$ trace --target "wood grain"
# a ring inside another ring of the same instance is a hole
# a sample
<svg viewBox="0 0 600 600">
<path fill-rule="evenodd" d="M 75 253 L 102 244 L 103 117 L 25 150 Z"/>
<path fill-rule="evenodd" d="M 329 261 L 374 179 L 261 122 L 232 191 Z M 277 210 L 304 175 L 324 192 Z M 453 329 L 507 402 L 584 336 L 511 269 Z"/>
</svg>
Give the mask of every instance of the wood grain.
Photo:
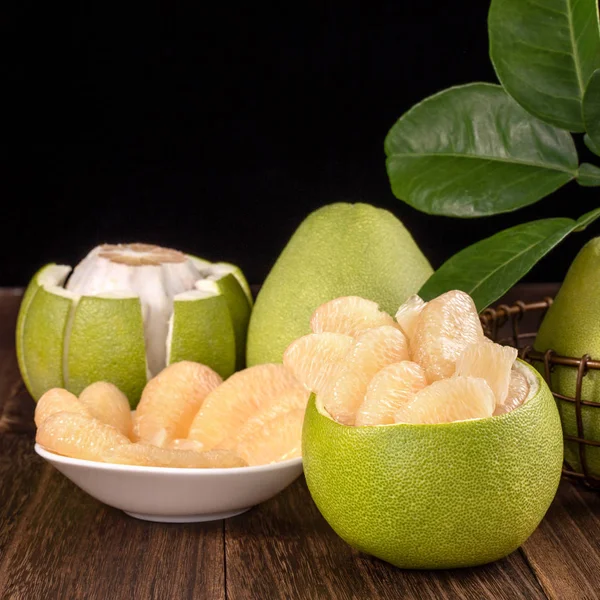
<svg viewBox="0 0 600 600">
<path fill-rule="evenodd" d="M 440 599 L 447 598 L 538 599 L 546 597 L 522 555 L 518 552 L 501 561 L 478 568 L 442 571 L 411 571 L 398 569 L 382 561 L 356 552 L 338 537 L 319 514 L 302 478 L 277 497 L 244 515 L 225 521 L 227 578 L 227 598 L 233 600 L 259 598 L 340 599 Z"/>
<path fill-rule="evenodd" d="M 19 290 L 0 290 L 0 599 L 58 598 L 127 599 L 133 598 L 270 599 L 447 599 L 600 599 L 600 495 L 564 481 L 555 500 L 539 528 L 520 550 L 496 563 L 477 568 L 442 571 L 403 571 L 352 549 L 338 537 L 319 514 L 302 478 L 277 497 L 236 518 L 206 524 L 168 525 L 138 521 L 93 500 L 33 453 L 33 402 L 21 383 L 14 352 L 14 326 L 20 300 Z M 557 286 L 519 286 L 506 301 L 520 297 L 527 301 L 555 291 Z"/>
<path fill-rule="evenodd" d="M 600 598 L 600 494 L 564 480 L 560 486 L 559 491 L 544 520 L 528 541 L 523 545 L 523 551 L 548 596 L 557 600 L 595 600 Z"/>
<path fill-rule="evenodd" d="M 223 532 L 222 521 L 181 526 L 151 523 L 136 520 L 115 509 L 104 506 L 80 490 L 47 464 L 26 510 L 21 512 L 20 521 L 0 573 L 0 598 L 155 598 L 159 599 L 206 598 L 225 599 Z M 42 462 L 38 457 L 33 462 Z"/>
</svg>

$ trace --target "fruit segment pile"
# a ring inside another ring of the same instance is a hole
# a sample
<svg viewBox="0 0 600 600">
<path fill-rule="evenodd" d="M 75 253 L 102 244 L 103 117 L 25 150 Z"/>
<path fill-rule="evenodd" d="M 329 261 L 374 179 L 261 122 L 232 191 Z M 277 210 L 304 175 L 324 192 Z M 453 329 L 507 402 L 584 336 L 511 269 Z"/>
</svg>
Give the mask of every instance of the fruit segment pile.
<svg viewBox="0 0 600 600">
<path fill-rule="evenodd" d="M 146 384 L 136 411 L 132 415 L 127 397 L 113 384 L 102 382 L 92 384 L 83 390 L 79 397 L 62 388 L 51 389 L 40 398 L 35 410 L 36 441 L 50 451 L 65 456 L 103 462 L 145 466 L 206 468 L 215 467 L 222 468 L 266 464 L 300 456 L 302 423 L 308 395 L 305 389 L 283 365 L 265 364 L 239 371 L 224 382 L 218 374 L 207 366 L 189 361 L 171 364 Z"/>
<path fill-rule="evenodd" d="M 418 296 L 412 296 L 398 309 L 395 318 L 380 310 L 375 302 L 354 296 L 338 298 L 322 305 L 314 313 L 311 320 L 312 333 L 293 342 L 284 353 L 284 364 L 308 390 L 315 393 L 330 416 L 340 423 L 352 426 L 379 425 L 397 423 L 438 423 L 492 417 L 515 409 L 523 403 L 529 394 L 529 385 L 524 375 L 513 368 L 517 355 L 517 350 L 493 343 L 485 337 L 474 303 L 468 294 L 455 289 L 426 303 Z"/>
</svg>

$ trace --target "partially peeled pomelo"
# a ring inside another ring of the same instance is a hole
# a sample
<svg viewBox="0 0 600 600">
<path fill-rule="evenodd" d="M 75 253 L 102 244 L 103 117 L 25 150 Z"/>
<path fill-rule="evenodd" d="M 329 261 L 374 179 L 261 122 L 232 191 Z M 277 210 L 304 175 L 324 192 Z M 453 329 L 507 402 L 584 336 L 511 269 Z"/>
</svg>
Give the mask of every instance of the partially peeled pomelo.
<svg viewBox="0 0 600 600">
<path fill-rule="evenodd" d="M 517 549 L 537 527 L 555 495 L 560 478 L 562 462 L 562 433 L 559 415 L 550 390 L 535 370 L 519 360 L 514 367 L 527 381 L 528 396 L 522 404 L 506 414 L 490 417 L 494 401 L 493 393 L 483 379 L 468 379 L 485 389 L 482 407 L 488 417 L 435 424 L 397 424 L 357 427 L 340 424 L 329 415 L 318 397 L 311 396 L 304 420 L 302 449 L 304 470 L 309 490 L 319 510 L 338 535 L 355 548 L 403 568 L 416 569 L 450 568 L 480 565 L 502 558 Z M 454 380 L 450 377 L 423 389 L 422 394 Z"/>
<path fill-rule="evenodd" d="M 77 394 L 94 381 L 111 382 L 125 393 L 132 407 L 136 406 L 146 382 L 169 364 L 185 360 L 200 362 L 212 368 L 224 379 L 243 366 L 246 331 L 251 309 L 248 285 L 239 267 L 225 263 L 211 263 L 175 250 L 144 244 L 101 245 L 91 251 L 69 277 L 70 267 L 52 264 L 45 266 L 32 278 L 24 297 L 17 322 L 16 342 L 19 365 L 26 386 L 36 401 L 48 390 L 59 386 Z"/>
</svg>

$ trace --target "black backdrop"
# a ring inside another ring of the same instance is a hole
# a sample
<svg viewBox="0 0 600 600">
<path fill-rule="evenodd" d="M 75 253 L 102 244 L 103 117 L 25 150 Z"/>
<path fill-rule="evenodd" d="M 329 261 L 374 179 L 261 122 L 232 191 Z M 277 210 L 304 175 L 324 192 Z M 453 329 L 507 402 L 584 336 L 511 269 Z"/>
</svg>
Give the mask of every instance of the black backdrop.
<svg viewBox="0 0 600 600">
<path fill-rule="evenodd" d="M 496 81 L 487 54 L 486 19 L 488 4 L 485 0 L 356 2 L 324 1 L 316 3 L 250 3 L 218 2 L 193 9 L 172 3 L 118 4 L 83 2 L 75 7 L 60 3 L 39 3 L 35 8 L 17 3 L 3 22 L 9 51 L 5 54 L 4 95 L 10 106 L 4 113 L 7 159 L 4 163 L 0 285 L 24 285 L 35 268 L 46 261 L 76 263 L 92 246 L 105 241 L 145 241 L 169 245 L 213 259 L 240 263 L 252 282 L 260 282 L 299 222 L 313 209 L 334 201 L 365 201 L 391 210 L 407 225 L 435 267 L 465 245 L 518 222 L 552 216 L 578 216 L 598 205 L 599 191 L 571 184 L 541 203 L 509 215 L 464 221 L 422 215 L 392 197 L 384 166 L 383 138 L 396 119 L 414 103 L 444 87 L 476 80 Z M 560 280 L 579 247 L 600 230 L 598 225 L 571 238 L 528 275 L 529 280 Z"/>
</svg>

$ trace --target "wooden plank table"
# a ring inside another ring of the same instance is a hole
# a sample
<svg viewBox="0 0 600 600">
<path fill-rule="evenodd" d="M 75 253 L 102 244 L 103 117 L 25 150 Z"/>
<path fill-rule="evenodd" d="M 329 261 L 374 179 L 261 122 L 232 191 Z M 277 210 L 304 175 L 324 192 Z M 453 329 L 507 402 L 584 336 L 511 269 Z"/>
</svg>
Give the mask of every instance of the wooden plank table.
<svg viewBox="0 0 600 600">
<path fill-rule="evenodd" d="M 302 477 L 277 497 L 237 517 L 223 521 L 185 525 L 162 524 L 139 521 L 93 500 L 33 452 L 33 402 L 20 381 L 14 349 L 14 327 L 22 290 L 0 290 L 0 599 L 134 599 L 143 598 L 258 599 L 280 598 L 291 599 L 430 599 L 453 598 L 478 599 L 600 599 L 600 494 L 564 481 L 542 524 L 524 546 L 505 559 L 477 568 L 440 571 L 405 571 L 351 549 L 329 527 L 314 506 Z M 555 287 L 526 286 L 514 291 L 526 298 L 555 292 Z"/>
</svg>

